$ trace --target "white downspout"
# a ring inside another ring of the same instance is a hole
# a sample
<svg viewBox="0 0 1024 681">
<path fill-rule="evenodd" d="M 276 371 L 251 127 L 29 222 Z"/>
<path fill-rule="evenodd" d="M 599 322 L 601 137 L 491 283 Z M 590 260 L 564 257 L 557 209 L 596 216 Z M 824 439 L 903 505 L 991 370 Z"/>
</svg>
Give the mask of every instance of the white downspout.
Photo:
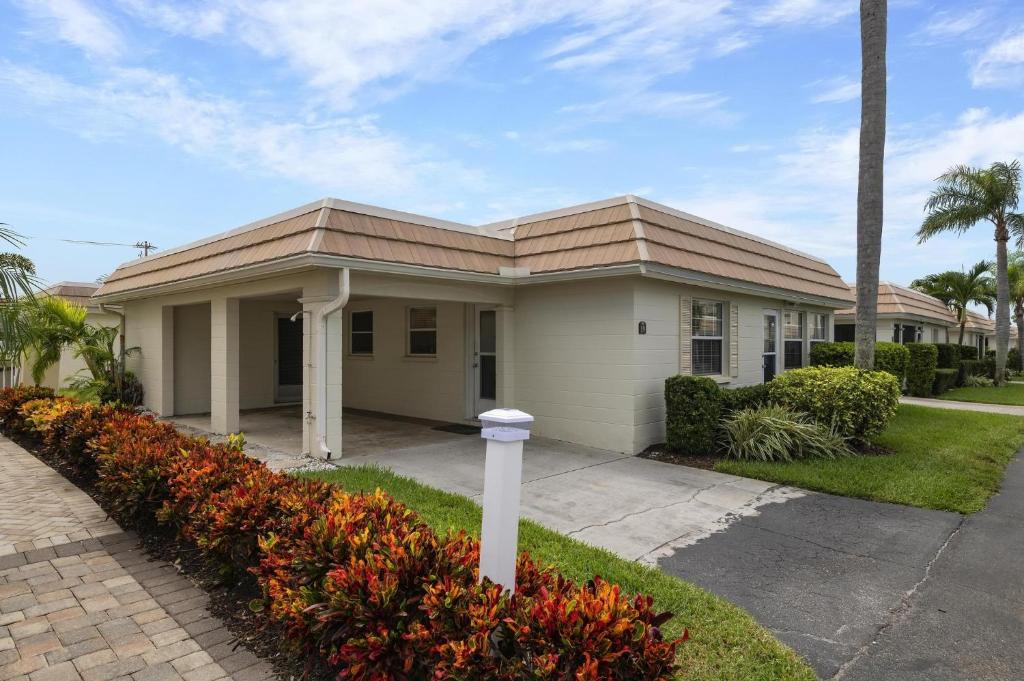
<svg viewBox="0 0 1024 681">
<path fill-rule="evenodd" d="M 350 272 L 348 267 L 341 269 L 339 273 L 339 293 L 336 298 L 326 303 L 320 310 L 316 316 L 316 321 L 318 325 L 320 341 L 318 347 L 316 393 L 316 412 L 315 421 L 319 451 L 319 455 L 326 459 L 331 459 L 332 453 L 327 444 L 327 418 L 326 411 L 327 389 L 327 361 L 328 317 L 342 308 L 347 304 L 350 294 Z"/>
</svg>

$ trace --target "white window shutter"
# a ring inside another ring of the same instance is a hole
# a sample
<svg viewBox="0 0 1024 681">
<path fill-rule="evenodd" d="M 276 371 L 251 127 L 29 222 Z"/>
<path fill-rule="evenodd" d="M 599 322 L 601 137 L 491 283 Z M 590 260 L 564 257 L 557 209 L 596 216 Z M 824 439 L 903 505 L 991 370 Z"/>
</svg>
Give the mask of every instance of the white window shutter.
<svg viewBox="0 0 1024 681">
<path fill-rule="evenodd" d="M 739 333 L 738 304 L 731 303 L 729 309 L 729 322 L 730 326 L 729 341 L 729 369 L 731 377 L 737 377 L 739 373 Z"/>
<path fill-rule="evenodd" d="M 679 374 L 688 375 L 692 374 L 692 344 L 691 340 L 692 330 L 692 299 L 688 296 L 680 296 L 679 301 Z"/>
</svg>

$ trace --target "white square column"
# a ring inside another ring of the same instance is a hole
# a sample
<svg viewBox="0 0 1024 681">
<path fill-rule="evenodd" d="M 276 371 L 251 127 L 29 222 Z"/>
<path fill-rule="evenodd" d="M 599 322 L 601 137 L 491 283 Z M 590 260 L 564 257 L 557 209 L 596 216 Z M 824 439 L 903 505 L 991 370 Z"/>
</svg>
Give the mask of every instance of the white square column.
<svg viewBox="0 0 1024 681">
<path fill-rule="evenodd" d="M 157 381 L 153 382 L 153 394 L 147 398 L 147 406 L 161 417 L 168 417 L 174 415 L 174 306 L 164 306 L 160 309 L 159 330 L 159 346 L 151 350 L 158 354 L 158 360 L 156 366 Z"/>
<path fill-rule="evenodd" d="M 337 310 L 327 318 L 327 336 L 322 336 L 320 311 L 337 295 L 304 296 L 299 302 L 303 305 L 303 326 L 304 334 L 303 355 L 304 359 L 303 406 L 304 415 L 303 432 L 303 451 L 313 456 L 321 456 L 318 438 L 317 414 L 318 385 L 322 376 L 326 376 L 326 398 L 324 414 L 327 446 L 334 459 L 342 456 L 342 390 L 344 331 L 344 310 Z M 319 366 L 322 343 L 326 343 L 326 365 L 325 370 Z"/>
<path fill-rule="evenodd" d="M 211 329 L 210 333 L 211 363 L 211 430 L 216 433 L 226 434 L 239 432 L 239 300 L 235 298 L 219 298 L 211 301 Z"/>
</svg>

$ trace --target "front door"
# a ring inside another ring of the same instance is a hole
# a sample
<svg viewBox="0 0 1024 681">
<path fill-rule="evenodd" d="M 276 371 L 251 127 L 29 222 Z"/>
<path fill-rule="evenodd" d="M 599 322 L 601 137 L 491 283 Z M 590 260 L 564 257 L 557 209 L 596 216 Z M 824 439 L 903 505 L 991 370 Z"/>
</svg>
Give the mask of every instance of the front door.
<svg viewBox="0 0 1024 681">
<path fill-rule="evenodd" d="M 475 373 L 474 408 L 474 414 L 478 415 L 496 407 L 497 346 L 496 310 L 476 308 L 476 327 L 473 365 Z"/>
<path fill-rule="evenodd" d="M 302 386 L 303 324 L 300 318 L 295 321 L 291 320 L 289 316 L 276 316 L 275 387 L 275 402 L 298 402 L 302 400 Z"/>
<path fill-rule="evenodd" d="M 775 376 L 777 372 L 778 352 L 777 354 L 778 340 L 778 314 L 776 311 L 766 310 L 763 316 L 763 382 L 766 383 L 772 380 Z"/>
</svg>

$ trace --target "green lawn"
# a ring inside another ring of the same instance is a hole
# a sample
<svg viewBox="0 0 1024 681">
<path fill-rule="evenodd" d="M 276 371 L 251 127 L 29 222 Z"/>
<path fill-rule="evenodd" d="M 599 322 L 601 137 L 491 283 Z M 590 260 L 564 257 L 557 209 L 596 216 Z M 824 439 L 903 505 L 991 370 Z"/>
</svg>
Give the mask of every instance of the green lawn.
<svg viewBox="0 0 1024 681">
<path fill-rule="evenodd" d="M 520 522 L 520 548 L 543 562 L 554 565 L 564 574 L 582 583 L 596 574 L 618 584 L 628 593 L 644 592 L 653 596 L 657 608 L 673 612 L 675 616 L 663 628 L 667 636 L 678 636 L 688 627 L 691 638 L 680 646 L 680 678 L 690 681 L 733 680 L 814 680 L 815 675 L 805 662 L 756 623 L 745 611 L 687 582 L 572 539 L 527 520 Z M 382 489 L 418 512 L 433 527 L 442 533 L 449 528 L 463 528 L 477 536 L 481 522 L 481 509 L 468 498 L 435 489 L 376 467 L 352 467 L 310 475 L 337 483 L 351 491 Z"/>
<path fill-rule="evenodd" d="M 877 444 L 890 450 L 893 454 L 877 456 L 856 456 L 834 460 L 814 460 L 786 463 L 745 462 L 724 460 L 715 465 L 718 471 L 840 495 L 966 513 L 975 512 L 983 508 L 988 498 L 1000 487 L 1005 467 L 1024 443 L 1024 417 L 902 405 L 896 417 L 885 432 L 875 440 Z"/>
<path fill-rule="evenodd" d="M 941 395 L 939 399 L 1006 405 L 1017 405 L 1024 406 L 1024 383 L 1010 383 L 1004 386 L 996 387 L 966 387 L 956 388 Z"/>
</svg>

